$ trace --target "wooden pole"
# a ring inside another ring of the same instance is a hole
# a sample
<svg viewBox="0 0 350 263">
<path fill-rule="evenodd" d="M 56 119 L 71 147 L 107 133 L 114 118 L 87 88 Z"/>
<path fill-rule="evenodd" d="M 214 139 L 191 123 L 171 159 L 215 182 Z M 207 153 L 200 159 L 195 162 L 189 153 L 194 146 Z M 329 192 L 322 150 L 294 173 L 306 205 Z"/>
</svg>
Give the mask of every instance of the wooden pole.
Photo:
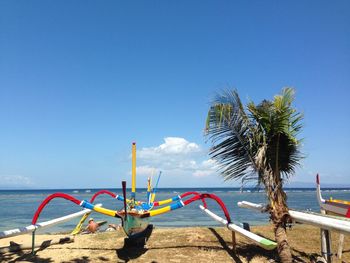
<svg viewBox="0 0 350 263">
<path fill-rule="evenodd" d="M 235 254 L 236 250 L 236 244 L 237 246 L 236 239 L 236 233 L 233 231 L 231 231 L 232 235 L 232 250 Z"/>
<path fill-rule="evenodd" d="M 343 250 L 344 242 L 344 234 L 340 234 L 339 237 L 338 251 L 337 254 L 338 259 L 341 259 Z"/>
<path fill-rule="evenodd" d="M 31 251 L 32 255 L 35 255 L 35 229 L 32 233 L 32 246 Z"/>
<path fill-rule="evenodd" d="M 331 243 L 331 234 L 329 230 L 321 229 L 321 251 L 322 255 L 328 263 L 330 263 L 332 262 Z M 321 208 L 321 213 L 326 215 L 326 211 L 322 209 Z"/>
</svg>

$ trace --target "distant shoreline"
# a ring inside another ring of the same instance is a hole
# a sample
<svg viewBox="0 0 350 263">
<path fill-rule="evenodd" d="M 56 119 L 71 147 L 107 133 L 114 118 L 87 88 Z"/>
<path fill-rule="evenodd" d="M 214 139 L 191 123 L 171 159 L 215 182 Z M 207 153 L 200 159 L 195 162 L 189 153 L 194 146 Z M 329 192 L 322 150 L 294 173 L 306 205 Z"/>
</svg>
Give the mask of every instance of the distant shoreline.
<svg viewBox="0 0 350 263">
<path fill-rule="evenodd" d="M 61 190 L 68 191 L 73 191 L 75 190 L 80 191 L 84 191 L 88 190 L 93 191 L 97 191 L 102 189 L 117 190 L 122 190 L 122 188 L 108 188 L 110 187 L 102 188 L 1 188 L 0 186 L 0 191 L 63 191 Z M 186 191 L 195 189 L 197 190 L 204 189 L 202 190 L 209 189 L 232 190 L 240 191 L 241 187 L 160 187 L 156 189 L 159 191 L 166 190 L 186 190 Z M 322 184 L 322 190 L 350 190 L 350 186 L 344 186 L 340 187 L 336 186 L 327 186 L 327 184 Z M 284 187 L 285 190 L 315 190 L 316 186 L 312 187 Z M 263 188 L 249 187 L 244 187 L 243 190 L 252 190 L 256 191 L 258 190 L 263 191 Z M 147 188 L 137 188 L 137 192 L 147 191 Z M 131 190 L 131 188 L 127 188 L 127 190 Z"/>
</svg>

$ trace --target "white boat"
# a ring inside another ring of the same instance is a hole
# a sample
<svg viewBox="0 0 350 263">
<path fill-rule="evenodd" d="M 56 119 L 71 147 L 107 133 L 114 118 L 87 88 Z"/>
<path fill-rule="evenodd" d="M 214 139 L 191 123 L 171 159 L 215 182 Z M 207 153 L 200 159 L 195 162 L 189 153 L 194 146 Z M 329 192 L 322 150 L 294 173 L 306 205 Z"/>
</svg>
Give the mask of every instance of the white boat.
<svg viewBox="0 0 350 263">
<path fill-rule="evenodd" d="M 332 199 L 326 200 L 322 197 L 320 183 L 319 177 L 318 173 L 316 177 L 317 189 L 317 197 L 320 207 L 328 213 L 332 213 L 336 215 L 343 216 L 347 218 L 350 218 L 350 202 L 348 201 L 340 200 L 336 200 Z"/>
<path fill-rule="evenodd" d="M 335 231 L 341 233 L 346 234 L 350 234 L 350 220 L 345 220 L 340 217 L 336 218 L 336 217 L 320 214 L 307 212 L 303 212 L 290 209 L 289 213 L 292 218 L 294 222 L 306 224 L 311 225 L 327 230 Z M 243 202 L 238 202 L 238 206 L 244 208 L 248 208 L 262 212 L 266 212 L 266 206 L 262 204 L 258 204 L 245 201 L 241 201 Z"/>
</svg>

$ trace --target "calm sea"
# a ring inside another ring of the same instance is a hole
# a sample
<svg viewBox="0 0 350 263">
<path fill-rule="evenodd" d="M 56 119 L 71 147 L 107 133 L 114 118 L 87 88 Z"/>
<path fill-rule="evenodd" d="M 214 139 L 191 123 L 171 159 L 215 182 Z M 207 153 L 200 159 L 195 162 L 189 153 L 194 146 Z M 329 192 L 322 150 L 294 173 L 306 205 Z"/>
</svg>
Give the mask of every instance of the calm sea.
<svg viewBox="0 0 350 263">
<path fill-rule="evenodd" d="M 89 200 L 93 194 L 101 189 L 58 189 L 54 190 L 0 190 L 0 231 L 30 225 L 32 217 L 40 203 L 49 195 L 56 192 L 63 192 L 69 194 L 81 200 Z M 259 203 L 266 203 L 265 194 L 261 191 L 248 190 L 241 192 L 239 188 L 200 188 L 194 189 L 174 188 L 158 189 L 156 200 L 160 200 L 169 198 L 187 191 L 193 191 L 213 193 L 219 196 L 225 203 L 232 217 L 234 222 L 247 222 L 253 225 L 266 224 L 268 221 L 268 215 L 259 213 L 246 209 L 239 208 L 236 202 L 244 200 Z M 199 226 L 216 226 L 216 222 L 212 220 L 197 207 L 202 202 L 198 201 L 183 208 L 158 216 L 152 218 L 152 223 L 158 227 L 176 227 Z M 319 211 L 319 207 L 317 201 L 315 188 L 291 188 L 286 190 L 288 197 L 288 203 L 290 208 L 301 210 Z M 54 199 L 45 208 L 41 214 L 38 222 L 44 221 L 76 212 L 81 210 L 81 208 L 67 200 L 61 199 Z M 350 189 L 339 189 L 323 188 L 322 193 L 325 198 L 333 197 L 337 199 L 350 200 Z M 104 207 L 111 209 L 121 209 L 124 204 L 106 195 L 100 195 L 95 201 L 95 203 L 102 203 Z M 43 230 L 41 232 L 54 232 L 69 231 L 73 229 L 79 220 L 79 218 L 58 226 Z M 114 218 L 95 213 L 92 215 L 95 220 L 106 220 L 110 223 L 120 223 L 119 219 Z M 209 209 L 222 216 L 221 210 L 215 202 L 208 201 Z M 145 199 L 146 193 L 146 189 L 140 189 L 137 193 L 137 199 Z M 121 189 L 107 189 L 115 193 L 121 194 Z"/>
</svg>

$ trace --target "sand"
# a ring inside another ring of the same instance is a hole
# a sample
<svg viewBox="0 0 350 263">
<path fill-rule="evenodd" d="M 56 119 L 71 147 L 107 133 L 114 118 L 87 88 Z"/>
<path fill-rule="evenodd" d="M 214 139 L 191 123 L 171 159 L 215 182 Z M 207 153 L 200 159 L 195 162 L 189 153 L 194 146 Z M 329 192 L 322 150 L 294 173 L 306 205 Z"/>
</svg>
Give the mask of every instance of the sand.
<svg viewBox="0 0 350 263">
<path fill-rule="evenodd" d="M 30 249 L 12 253 L 0 253 L 0 262 L 73 262 L 77 263 L 88 262 L 200 262 L 278 262 L 276 250 L 267 251 L 253 244 L 248 243 L 244 238 L 237 235 L 237 246 L 235 254 L 231 248 L 231 232 L 224 227 L 159 228 L 155 228 L 145 247 L 141 249 L 129 249 L 123 248 L 125 235 L 122 230 L 85 235 L 77 235 L 72 243 L 54 245 L 44 248 L 37 248 L 34 256 L 30 254 Z M 295 262 L 311 262 L 320 255 L 320 234 L 318 228 L 298 225 L 287 231 Z M 0 247 L 8 246 L 10 241 L 22 244 L 31 244 L 31 235 L 24 235 L 0 240 Z M 274 238 L 271 226 L 252 227 L 252 231 L 269 238 Z M 345 246 L 342 259 L 333 262 L 350 262 L 350 249 L 349 238 L 345 236 Z M 47 240 L 55 240 L 68 235 L 37 235 L 36 240 L 41 242 Z M 338 235 L 332 232 L 333 252 L 337 252 Z"/>
</svg>

